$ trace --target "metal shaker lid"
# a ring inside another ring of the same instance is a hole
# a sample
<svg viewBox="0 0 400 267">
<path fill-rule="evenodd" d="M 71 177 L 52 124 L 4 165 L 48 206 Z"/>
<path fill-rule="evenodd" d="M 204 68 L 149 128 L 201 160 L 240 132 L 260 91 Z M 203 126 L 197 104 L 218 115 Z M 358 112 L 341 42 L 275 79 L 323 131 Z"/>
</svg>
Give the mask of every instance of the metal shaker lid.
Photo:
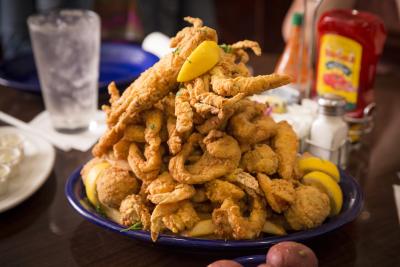
<svg viewBox="0 0 400 267">
<path fill-rule="evenodd" d="M 318 109 L 318 113 L 330 116 L 342 116 L 345 112 L 346 100 L 342 97 L 338 95 L 332 94 L 324 94 L 318 98 L 318 104 L 319 108 Z"/>
</svg>

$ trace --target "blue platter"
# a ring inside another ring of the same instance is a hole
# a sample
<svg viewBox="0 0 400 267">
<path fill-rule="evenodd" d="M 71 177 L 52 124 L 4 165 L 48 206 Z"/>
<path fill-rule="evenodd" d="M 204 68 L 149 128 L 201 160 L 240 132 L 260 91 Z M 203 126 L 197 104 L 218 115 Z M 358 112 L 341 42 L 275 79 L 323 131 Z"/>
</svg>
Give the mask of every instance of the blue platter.
<svg viewBox="0 0 400 267">
<path fill-rule="evenodd" d="M 104 90 L 111 81 L 115 81 L 120 89 L 129 84 L 143 72 L 159 60 L 158 57 L 143 50 L 140 46 L 132 44 L 114 43 L 106 43 L 101 44 L 100 61 L 99 89 Z M 0 63 L 0 85 L 6 86 L 15 89 L 37 93 L 41 92 L 34 59 L 32 54 L 27 54 L 22 56 Z"/>
<path fill-rule="evenodd" d="M 262 255 L 255 255 L 240 257 L 233 260 L 237 262 L 239 263 L 245 267 L 256 267 L 261 264 L 266 262 L 266 254 Z"/>
<path fill-rule="evenodd" d="M 341 213 L 337 216 L 328 219 L 320 226 L 316 228 L 304 231 L 294 232 L 284 236 L 271 236 L 254 240 L 245 240 L 241 241 L 227 240 L 218 240 L 194 238 L 189 238 L 180 236 L 161 234 L 157 240 L 156 245 L 170 246 L 201 249 L 220 250 L 260 249 L 269 247 L 279 242 L 286 241 L 301 241 L 320 236 L 336 229 L 352 221 L 357 217 L 361 210 L 363 205 L 363 196 L 359 185 L 354 178 L 342 170 L 340 186 L 343 192 L 343 205 Z M 149 231 L 138 230 L 121 232 L 124 227 L 105 218 L 95 212 L 86 202 L 86 197 L 84 187 L 80 175 L 81 166 L 73 172 L 68 179 L 65 186 L 65 193 L 68 200 L 72 207 L 87 220 L 99 226 L 134 239 L 152 243 Z"/>
</svg>

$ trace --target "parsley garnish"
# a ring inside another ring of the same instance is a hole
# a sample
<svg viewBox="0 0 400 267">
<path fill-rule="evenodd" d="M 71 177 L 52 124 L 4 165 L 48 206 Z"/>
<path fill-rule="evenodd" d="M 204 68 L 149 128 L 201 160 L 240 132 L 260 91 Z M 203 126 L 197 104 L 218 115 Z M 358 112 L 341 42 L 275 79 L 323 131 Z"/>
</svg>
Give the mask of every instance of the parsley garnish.
<svg viewBox="0 0 400 267">
<path fill-rule="evenodd" d="M 172 52 L 174 55 L 179 55 L 181 49 L 178 47 Z"/>
<path fill-rule="evenodd" d="M 95 208 L 97 213 L 101 215 L 103 217 L 107 217 L 106 214 L 100 205 L 98 203 Z"/>
<path fill-rule="evenodd" d="M 180 88 L 176 94 L 177 97 L 181 96 L 183 92 L 185 89 L 184 87 L 180 87 Z"/>
<path fill-rule="evenodd" d="M 229 53 L 233 50 L 232 49 L 231 45 L 224 44 L 220 44 L 222 45 L 219 45 L 221 49 L 222 48 L 224 51 L 224 52 Z"/>
<path fill-rule="evenodd" d="M 132 230 L 140 230 L 144 227 L 143 226 L 141 222 L 137 222 L 133 224 L 129 227 L 122 230 L 119 231 L 121 232 L 126 232 Z"/>
<path fill-rule="evenodd" d="M 151 129 L 155 129 L 156 126 L 154 124 L 150 124 L 149 128 Z"/>
<path fill-rule="evenodd" d="M 188 59 L 186 59 L 189 64 L 192 64 L 192 62 Z"/>
</svg>

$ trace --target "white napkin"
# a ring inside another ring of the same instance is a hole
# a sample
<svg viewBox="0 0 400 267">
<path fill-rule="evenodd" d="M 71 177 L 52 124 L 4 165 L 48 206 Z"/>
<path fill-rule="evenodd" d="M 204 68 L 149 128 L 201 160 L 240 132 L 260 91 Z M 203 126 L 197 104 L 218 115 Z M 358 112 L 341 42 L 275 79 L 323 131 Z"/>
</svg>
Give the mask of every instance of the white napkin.
<svg viewBox="0 0 400 267">
<path fill-rule="evenodd" d="M 397 212 L 399 220 L 399 224 L 400 222 L 400 185 L 393 184 L 393 186 L 395 202 L 397 208 Z"/>
<path fill-rule="evenodd" d="M 29 124 L 33 128 L 39 130 L 44 133 L 52 140 L 56 143 L 62 143 L 67 146 L 63 151 L 68 151 L 74 149 L 81 151 L 86 151 L 92 147 L 101 135 L 105 132 L 106 128 L 105 119 L 105 112 L 98 110 L 95 115 L 95 117 L 90 123 L 89 129 L 83 132 L 71 134 L 66 134 L 60 133 L 54 130 L 51 124 L 49 115 L 46 110 L 42 112 L 35 117 Z"/>
<path fill-rule="evenodd" d="M 158 32 L 153 32 L 151 33 L 145 37 L 142 43 L 142 49 L 156 55 L 160 58 L 174 50 L 169 46 L 170 40 L 170 38 L 162 33 Z"/>
</svg>

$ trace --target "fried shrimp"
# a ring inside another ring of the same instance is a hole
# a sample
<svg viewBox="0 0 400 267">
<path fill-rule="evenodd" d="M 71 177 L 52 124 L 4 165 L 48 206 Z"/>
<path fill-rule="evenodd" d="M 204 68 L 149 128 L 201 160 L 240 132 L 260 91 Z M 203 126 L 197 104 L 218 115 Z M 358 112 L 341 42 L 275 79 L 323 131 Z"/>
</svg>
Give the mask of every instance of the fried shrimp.
<svg viewBox="0 0 400 267">
<path fill-rule="evenodd" d="M 268 145 L 264 144 L 256 144 L 254 149 L 247 152 L 243 155 L 241 161 L 241 165 L 245 171 L 252 173 L 264 173 L 269 175 L 273 174 L 277 171 L 278 165 L 278 158 L 276 154 Z"/>
<path fill-rule="evenodd" d="M 178 233 L 183 231 L 187 229 L 191 229 L 200 219 L 192 204 L 190 202 L 186 201 L 181 204 L 179 208 L 175 213 L 167 215 L 162 219 L 162 221 L 167 229 L 168 229 L 174 233 Z"/>
<path fill-rule="evenodd" d="M 262 196 L 263 194 L 257 181 L 257 179 L 248 173 L 243 171 L 242 169 L 236 169 L 234 172 L 226 176 L 225 175 L 225 180 L 236 184 L 241 188 L 245 190 L 247 194 L 252 195 L 253 195 L 257 194 Z"/>
<path fill-rule="evenodd" d="M 218 115 L 212 116 L 212 117 L 208 119 L 200 125 L 199 125 L 195 128 L 202 134 L 208 134 L 210 131 L 215 130 L 222 130 L 227 125 L 228 121 L 233 115 L 235 110 L 231 107 L 225 107 L 221 110 L 223 111 L 218 111 Z"/>
<path fill-rule="evenodd" d="M 130 142 L 144 143 L 146 142 L 145 137 L 145 127 L 141 125 L 129 125 L 125 130 L 123 140 L 132 141 Z"/>
<path fill-rule="evenodd" d="M 238 165 L 241 153 L 238 143 L 230 136 L 218 131 L 212 131 L 203 139 L 202 135 L 196 133 L 191 135 L 187 143 L 183 147 L 180 153 L 179 153 L 169 161 L 169 171 L 175 180 L 182 183 L 195 184 L 200 184 L 225 175 L 233 171 Z M 186 159 L 193 151 L 196 146 L 200 146 L 202 144 L 205 146 L 204 153 L 198 161 L 189 165 L 185 165 Z"/>
<path fill-rule="evenodd" d="M 182 202 L 175 203 L 159 204 L 155 207 L 151 216 L 151 237 L 153 241 L 157 240 L 159 234 L 162 230 L 166 228 L 170 230 L 175 233 L 188 229 L 192 228 L 200 219 L 198 216 L 191 203 L 187 201 L 180 201 Z"/>
<path fill-rule="evenodd" d="M 182 146 L 182 142 L 183 142 L 181 137 L 176 129 L 176 118 L 172 116 L 168 116 L 167 123 L 168 137 L 169 135 L 167 143 L 169 148 L 170 153 L 174 155 L 181 151 Z"/>
<path fill-rule="evenodd" d="M 168 172 L 164 172 L 161 174 L 154 180 L 149 183 L 146 188 L 146 193 L 150 193 L 148 194 L 153 195 L 171 192 L 173 191 L 176 185 L 176 183 Z"/>
<path fill-rule="evenodd" d="M 141 222 L 144 230 L 150 230 L 150 213 L 148 208 L 142 198 L 138 195 L 128 195 L 121 203 L 119 210 L 121 214 L 121 218 L 122 224 L 126 226 L 130 226 L 138 222 Z"/>
<path fill-rule="evenodd" d="M 222 96 L 232 96 L 236 95 L 240 93 L 247 95 L 245 96 L 256 94 L 285 85 L 291 82 L 291 78 L 289 76 L 280 74 L 262 75 L 257 76 L 253 77 L 242 77 L 230 78 L 225 75 L 222 70 L 218 68 L 214 68 L 212 72 L 211 83 L 215 92 Z"/>
<path fill-rule="evenodd" d="M 285 179 L 294 179 L 294 167 L 296 160 L 298 148 L 298 141 L 297 136 L 293 129 L 286 121 L 282 121 L 277 124 L 277 128 L 276 135 L 273 141 L 273 147 L 274 147 L 279 160 L 278 168 L 278 172 L 281 177 Z"/>
<path fill-rule="evenodd" d="M 229 123 L 228 130 L 239 142 L 247 144 L 253 144 L 258 143 L 264 141 L 268 139 L 276 134 L 276 124 L 270 116 L 264 115 L 264 110 L 266 106 L 262 104 L 255 104 L 246 106 L 231 118 Z"/>
<path fill-rule="evenodd" d="M 108 90 L 108 94 L 110 95 L 110 99 L 109 100 L 110 106 L 106 105 L 104 105 L 102 106 L 102 110 L 105 112 L 107 117 L 108 117 L 110 113 L 114 103 L 116 103 L 120 97 L 120 95 L 119 91 L 116 86 L 115 82 L 111 82 L 108 86 L 107 88 Z M 109 124 L 108 126 L 110 126 Z"/>
<path fill-rule="evenodd" d="M 176 80 L 179 72 L 186 59 L 190 54 L 199 44 L 205 40 L 217 41 L 217 35 L 215 30 L 201 25 L 199 19 L 187 18 L 185 19 L 196 24 L 192 27 L 187 27 L 180 31 L 171 41 L 171 47 L 179 49 L 179 53 L 172 53 L 160 59 L 160 61 L 140 75 L 140 77 L 134 81 L 118 100 L 114 103 L 113 108 L 109 114 L 107 122 L 110 126 L 106 133 L 101 138 L 92 151 L 94 156 L 101 156 L 122 137 L 127 124 L 133 117 L 138 116 L 140 112 L 150 108 L 169 93 L 169 92 L 178 85 Z"/>
<path fill-rule="evenodd" d="M 175 107 L 176 125 L 175 127 L 177 132 L 181 134 L 187 132 L 191 130 L 193 126 L 193 113 L 192 108 L 189 102 L 189 97 L 190 97 L 189 93 L 187 89 L 182 88 L 177 92 L 175 100 Z"/>
<path fill-rule="evenodd" d="M 123 139 L 122 139 L 116 143 L 113 147 L 113 149 L 114 157 L 118 160 L 126 160 L 128 156 L 129 152 L 129 146 L 131 142 L 127 140 Z"/>
<path fill-rule="evenodd" d="M 209 182 L 205 183 L 205 189 L 206 189 L 205 193 L 207 197 L 210 201 L 215 202 L 222 203 L 225 199 L 229 198 L 236 199 L 240 199 L 244 197 L 245 196 L 245 192 L 237 186 L 227 181 L 219 180 L 221 179 L 216 179 Z"/>
<path fill-rule="evenodd" d="M 160 193 L 156 194 L 151 194 L 147 197 L 152 203 L 157 204 L 175 203 L 184 200 L 189 199 L 193 196 L 195 195 L 196 191 L 192 185 L 184 184 L 177 184 L 171 192 Z"/>
<path fill-rule="evenodd" d="M 264 193 L 267 202 L 274 211 L 278 213 L 281 213 L 288 209 L 295 200 L 295 191 L 293 183 L 287 180 L 279 179 L 275 179 L 271 180 L 268 176 L 260 173 L 257 176 L 259 184 L 261 188 Z"/>
<path fill-rule="evenodd" d="M 128 161 L 132 168 L 133 172 L 141 179 L 146 181 L 144 173 L 151 173 L 157 175 L 159 170 L 161 166 L 161 151 L 160 146 L 161 142 L 160 133 L 162 125 L 163 117 L 162 112 L 156 109 L 145 111 L 144 117 L 146 122 L 145 135 L 145 140 L 146 142 L 144 152 L 144 160 L 141 151 L 138 146 L 134 143 L 130 144 L 129 150 Z M 152 177 L 155 175 L 151 175 Z"/>
<path fill-rule="evenodd" d="M 152 180 L 156 178 L 159 172 L 159 168 L 148 172 L 144 172 L 140 169 L 139 164 L 144 164 L 145 162 L 145 158 L 151 158 L 154 154 L 150 151 L 149 146 L 145 146 L 144 154 L 144 159 L 142 156 L 142 153 L 140 149 L 137 144 L 133 143 L 131 143 L 127 160 L 129 165 L 133 172 L 140 180 L 145 181 Z"/>
<path fill-rule="evenodd" d="M 266 220 L 267 214 L 265 206 L 262 202 L 261 198 L 252 196 L 250 213 L 249 217 L 244 217 L 242 212 L 238 203 L 231 198 L 225 199 L 220 208 L 213 210 L 212 217 L 213 223 L 216 225 L 215 234 L 220 237 L 238 239 L 251 239 L 259 236 Z"/>
<path fill-rule="evenodd" d="M 249 59 L 249 58 L 248 54 L 243 50 L 246 49 L 251 49 L 254 53 L 255 55 L 260 56 L 261 54 L 261 49 L 258 43 L 250 40 L 243 40 L 230 45 L 231 51 L 235 54 L 237 58 L 239 58 L 241 63 L 247 63 Z"/>
</svg>

